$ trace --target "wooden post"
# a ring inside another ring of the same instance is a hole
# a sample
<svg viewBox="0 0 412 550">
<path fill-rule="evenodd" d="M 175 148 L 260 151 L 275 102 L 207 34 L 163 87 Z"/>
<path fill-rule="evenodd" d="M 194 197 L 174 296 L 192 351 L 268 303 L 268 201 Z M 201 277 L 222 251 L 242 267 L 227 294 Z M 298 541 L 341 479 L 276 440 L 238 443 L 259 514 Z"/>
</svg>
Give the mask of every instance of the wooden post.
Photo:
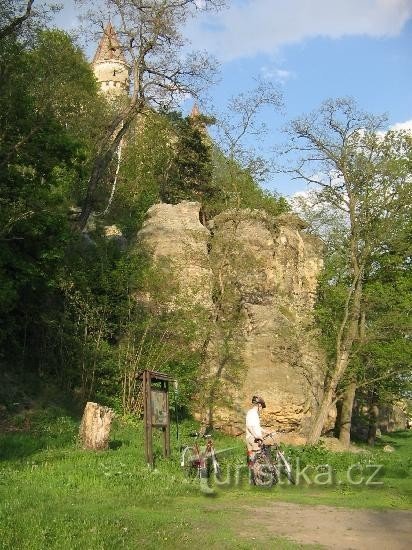
<svg viewBox="0 0 412 550">
<path fill-rule="evenodd" d="M 144 412 L 145 457 L 148 465 L 153 467 L 154 463 L 153 450 L 153 427 L 160 428 L 162 432 L 163 444 L 163 453 L 164 457 L 170 457 L 170 426 L 169 403 L 168 391 L 169 385 L 169 377 L 165 374 L 146 370 L 140 376 L 143 383 Z M 160 387 L 153 385 L 160 383 Z"/>
<path fill-rule="evenodd" d="M 153 456 L 152 435 L 151 406 L 151 379 L 149 371 L 143 371 L 143 381 L 144 403 L 144 414 L 145 436 L 145 456 L 147 464 L 153 467 Z"/>
<path fill-rule="evenodd" d="M 166 400 L 166 406 L 168 413 L 168 420 L 166 424 L 162 429 L 163 433 L 163 453 L 166 458 L 170 457 L 170 429 L 169 406 L 169 398 L 168 391 L 169 381 L 162 381 L 162 388 L 165 392 Z"/>
</svg>

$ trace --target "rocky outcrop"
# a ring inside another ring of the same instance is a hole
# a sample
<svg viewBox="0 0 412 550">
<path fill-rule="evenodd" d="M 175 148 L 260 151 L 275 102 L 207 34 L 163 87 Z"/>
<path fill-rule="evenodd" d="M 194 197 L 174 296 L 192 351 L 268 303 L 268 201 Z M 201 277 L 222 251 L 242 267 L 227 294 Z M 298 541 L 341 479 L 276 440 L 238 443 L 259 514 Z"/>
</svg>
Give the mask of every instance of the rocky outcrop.
<svg viewBox="0 0 412 550">
<path fill-rule="evenodd" d="M 200 221 L 199 215 L 200 205 L 195 202 L 184 201 L 176 205 L 161 203 L 153 205 L 148 211 L 146 220 L 138 236 L 139 241 L 143 243 L 156 264 L 163 270 L 167 277 L 166 281 L 170 290 L 168 299 L 170 305 L 185 307 L 198 305 L 208 310 L 213 309 L 212 296 L 213 279 L 209 264 L 208 251 L 210 232 Z"/>
<path fill-rule="evenodd" d="M 222 213 L 211 222 L 212 238 L 212 266 L 216 269 L 220 258 L 226 258 L 230 266 L 226 272 L 226 277 L 235 281 L 240 293 L 242 308 L 245 314 L 245 323 L 240 328 L 243 338 L 242 354 L 244 365 L 241 389 L 234 395 L 232 411 L 220 411 L 226 425 L 231 424 L 233 433 L 243 429 L 243 419 L 252 395 L 259 394 L 265 397 L 267 405 L 263 417 L 263 423 L 278 430 L 305 432 L 309 420 L 316 406 L 321 390 L 323 357 L 316 343 L 316 334 L 311 329 L 312 313 L 315 297 L 318 273 L 322 266 L 320 242 L 302 231 L 305 227 L 302 221 L 294 215 L 282 215 L 274 218 L 260 211 L 241 210 Z M 231 253 L 226 249 L 230 241 Z"/>
<path fill-rule="evenodd" d="M 297 216 L 286 214 L 274 218 L 259 210 L 231 210 L 218 215 L 205 227 L 199 221 L 200 204 L 192 202 L 183 202 L 177 205 L 157 204 L 149 210 L 147 220 L 139 236 L 158 265 L 169 270 L 171 280 L 177 284 L 172 292 L 174 303 L 196 304 L 209 313 L 209 326 L 202 369 L 202 386 L 208 398 L 203 401 L 203 413 L 212 412 L 204 410 L 213 402 L 213 420 L 235 434 L 243 430 L 244 416 L 253 394 L 260 394 L 265 397 L 267 405 L 263 419 L 264 425 L 285 431 L 304 434 L 310 418 L 314 412 L 321 393 L 324 359 L 317 344 L 317 334 L 311 326 L 318 273 L 322 266 L 320 241 L 304 233 L 305 225 Z"/>
<path fill-rule="evenodd" d="M 388 433 L 408 429 L 409 425 L 409 420 L 407 410 L 407 404 L 406 400 L 384 406 L 381 406 L 379 410 L 378 425 L 382 433 Z"/>
<path fill-rule="evenodd" d="M 412 425 L 410 417 L 408 414 L 408 400 L 401 400 L 397 402 L 387 403 L 374 403 L 373 408 L 374 416 L 371 420 L 371 407 L 360 400 L 355 399 L 354 409 L 352 418 L 351 431 L 351 435 L 363 441 L 367 441 L 369 436 L 370 422 L 376 418 L 376 432 L 377 436 L 388 433 L 409 429 Z"/>
</svg>

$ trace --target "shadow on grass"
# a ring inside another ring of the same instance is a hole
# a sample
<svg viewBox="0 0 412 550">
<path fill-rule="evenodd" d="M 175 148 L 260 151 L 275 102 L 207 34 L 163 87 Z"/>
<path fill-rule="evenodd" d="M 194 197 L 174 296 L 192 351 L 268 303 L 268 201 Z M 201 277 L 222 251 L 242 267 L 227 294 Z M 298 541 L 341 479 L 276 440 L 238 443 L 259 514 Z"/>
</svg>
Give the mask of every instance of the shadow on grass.
<svg viewBox="0 0 412 550">
<path fill-rule="evenodd" d="M 8 434 L 0 435 L 0 461 L 17 460 L 25 459 L 47 447 L 47 443 L 44 438 L 25 433 L 10 433 Z"/>
<path fill-rule="evenodd" d="M 402 431 L 385 434 L 385 437 L 389 437 L 392 439 L 405 439 L 412 438 L 412 430 L 408 430 L 410 431 Z"/>
<path fill-rule="evenodd" d="M 112 450 L 116 450 L 120 449 L 125 443 L 127 445 L 128 442 L 123 441 L 119 440 L 114 440 L 109 442 L 109 449 Z"/>
<path fill-rule="evenodd" d="M 382 434 L 382 438 L 377 438 L 375 445 L 372 449 L 382 450 L 386 445 L 391 445 L 394 449 L 402 451 L 404 448 L 405 450 L 410 443 L 408 441 L 412 442 L 412 431 L 401 431 L 397 432 L 393 432 Z"/>
<path fill-rule="evenodd" d="M 77 418 L 66 410 L 56 406 L 51 407 L 26 410 L 14 415 L 10 415 L 7 421 L 7 431 L 0 433 L 0 461 L 4 461 L 23 460 L 37 453 L 46 449 L 52 449 L 63 448 L 73 443 L 78 431 L 78 426 L 79 422 Z"/>
<path fill-rule="evenodd" d="M 396 466 L 392 467 L 390 466 L 386 466 L 386 467 L 380 476 L 377 476 L 377 479 L 383 479 L 386 477 L 392 479 L 408 479 L 409 477 L 409 472 L 407 468 L 405 467 Z"/>
<path fill-rule="evenodd" d="M 385 446 L 389 445 L 395 449 L 397 449 L 402 446 L 402 442 L 398 442 L 393 439 L 391 435 L 389 438 L 386 434 L 384 439 L 377 439 L 374 445 L 366 447 L 372 450 L 377 450 L 382 451 Z"/>
</svg>

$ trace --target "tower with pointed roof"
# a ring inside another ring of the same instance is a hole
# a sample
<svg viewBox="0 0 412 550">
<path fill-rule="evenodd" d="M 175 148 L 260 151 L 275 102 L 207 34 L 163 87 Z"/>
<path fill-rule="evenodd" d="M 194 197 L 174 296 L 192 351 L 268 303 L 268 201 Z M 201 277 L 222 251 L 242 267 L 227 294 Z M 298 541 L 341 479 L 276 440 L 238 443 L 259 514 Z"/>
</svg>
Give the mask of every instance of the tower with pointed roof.
<svg viewBox="0 0 412 550">
<path fill-rule="evenodd" d="M 189 115 L 191 119 L 195 119 L 200 117 L 201 115 L 201 113 L 197 103 L 194 103 L 194 104 L 191 111 L 190 115 Z"/>
<path fill-rule="evenodd" d="M 206 143 L 210 144 L 210 137 L 208 133 L 207 127 L 207 123 L 208 117 L 205 117 L 201 112 L 197 103 L 194 104 L 190 113 L 189 118 L 195 128 L 201 132 L 204 136 Z M 210 121 L 213 120 L 209 118 Z"/>
<path fill-rule="evenodd" d="M 93 71 L 100 85 L 103 92 L 109 94 L 117 96 L 128 93 L 129 87 L 129 67 L 126 61 L 114 28 L 112 24 L 108 23 L 104 30 L 104 32 L 97 49 L 92 62 Z"/>
</svg>

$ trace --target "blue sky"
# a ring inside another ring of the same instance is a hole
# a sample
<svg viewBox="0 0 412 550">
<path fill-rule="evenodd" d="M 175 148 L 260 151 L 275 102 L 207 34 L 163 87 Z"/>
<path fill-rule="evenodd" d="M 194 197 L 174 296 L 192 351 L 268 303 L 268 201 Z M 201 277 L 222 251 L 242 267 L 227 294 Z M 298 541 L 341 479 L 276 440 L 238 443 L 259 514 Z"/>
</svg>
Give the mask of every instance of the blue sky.
<svg viewBox="0 0 412 550">
<path fill-rule="evenodd" d="M 283 92 L 285 108 L 282 113 L 265 113 L 270 132 L 264 144 L 269 148 L 283 139 L 279 129 L 291 118 L 315 109 L 325 98 L 352 95 L 363 109 L 377 114 L 387 112 L 390 125 L 404 123 L 412 128 L 412 0 L 231 0 L 229 8 L 216 15 L 209 15 L 191 23 L 186 31 L 195 48 L 208 50 L 217 57 L 221 65 L 221 82 L 209 91 L 210 104 L 223 111 L 227 100 L 232 96 L 252 88 L 257 77 L 275 82 Z M 282 175 L 267 180 L 264 186 L 288 195 L 303 189 L 302 183 L 290 182 Z M 57 19 L 58 26 L 69 28 L 77 23 L 72 0 L 65 0 L 65 11 Z"/>
</svg>

